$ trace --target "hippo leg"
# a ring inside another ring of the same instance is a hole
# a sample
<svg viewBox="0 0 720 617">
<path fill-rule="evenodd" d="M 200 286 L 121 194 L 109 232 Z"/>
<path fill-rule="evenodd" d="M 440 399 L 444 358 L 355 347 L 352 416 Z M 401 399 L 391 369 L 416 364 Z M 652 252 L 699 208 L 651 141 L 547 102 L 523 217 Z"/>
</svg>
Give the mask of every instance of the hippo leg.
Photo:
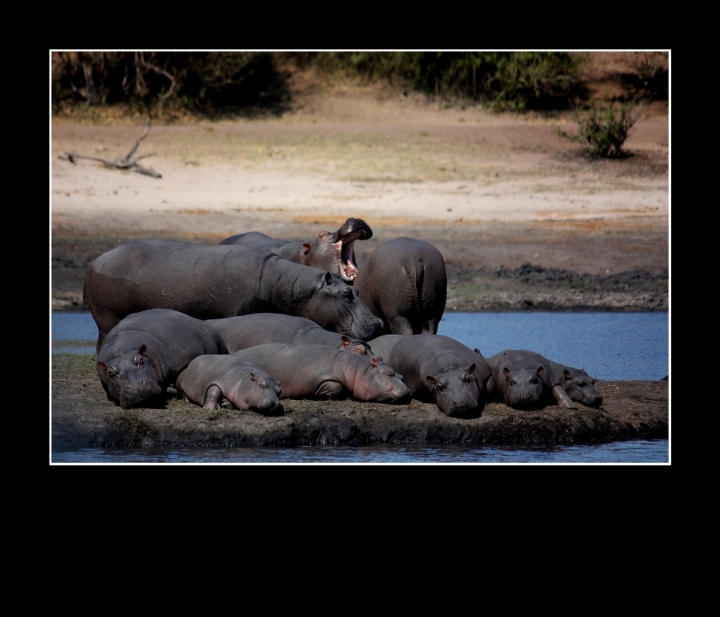
<svg viewBox="0 0 720 617">
<path fill-rule="evenodd" d="M 319 397 L 325 397 L 329 399 L 336 399 L 343 398 L 346 389 L 339 383 L 335 381 L 326 381 L 321 383 L 315 392 L 315 395 Z"/>
<path fill-rule="evenodd" d="M 577 409 L 576 405 L 574 404 L 572 400 L 562 386 L 557 385 L 552 388 L 553 395 L 558 405 L 570 409 Z"/>
<path fill-rule="evenodd" d="M 392 334 L 405 335 L 411 336 L 414 334 L 411 323 L 406 317 L 402 316 L 396 316 L 388 322 L 389 329 Z M 425 333 L 430 333 L 434 334 L 434 332 L 422 332 Z"/>
<path fill-rule="evenodd" d="M 222 390 L 216 385 L 211 385 L 207 390 L 205 396 L 205 402 L 202 409 L 217 410 L 221 408 L 221 402 L 223 398 Z"/>
</svg>

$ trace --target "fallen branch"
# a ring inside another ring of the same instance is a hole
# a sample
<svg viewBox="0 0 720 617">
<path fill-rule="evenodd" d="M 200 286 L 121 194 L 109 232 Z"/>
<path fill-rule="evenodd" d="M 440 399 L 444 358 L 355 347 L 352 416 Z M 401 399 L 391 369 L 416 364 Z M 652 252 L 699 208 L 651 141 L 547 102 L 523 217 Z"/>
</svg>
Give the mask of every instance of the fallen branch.
<svg viewBox="0 0 720 617">
<path fill-rule="evenodd" d="M 155 155 L 154 153 L 141 156 L 134 159 L 131 158 L 139 146 L 141 140 L 145 138 L 148 132 L 150 125 L 146 125 L 142 134 L 137 140 L 126 156 L 122 159 L 118 158 L 113 162 L 102 158 L 88 155 L 83 155 L 76 152 L 65 153 L 65 155 L 59 155 L 59 159 L 66 160 L 76 165 L 76 159 L 84 159 L 97 161 L 103 164 L 109 168 L 124 169 L 134 169 L 136 172 L 156 178 L 162 178 L 160 174 L 150 167 L 146 167 L 138 163 L 139 160 Z"/>
</svg>

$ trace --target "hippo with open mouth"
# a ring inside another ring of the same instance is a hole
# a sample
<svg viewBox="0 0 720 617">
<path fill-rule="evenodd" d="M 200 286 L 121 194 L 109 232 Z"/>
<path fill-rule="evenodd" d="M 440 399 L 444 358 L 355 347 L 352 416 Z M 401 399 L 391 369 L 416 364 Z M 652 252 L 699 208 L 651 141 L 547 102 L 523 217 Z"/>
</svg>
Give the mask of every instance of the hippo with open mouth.
<svg viewBox="0 0 720 617">
<path fill-rule="evenodd" d="M 218 243 L 222 245 L 232 244 L 260 250 L 271 251 L 286 260 L 324 270 L 339 275 L 347 284 L 352 284 L 358 273 L 353 243 L 357 240 L 369 240 L 373 234 L 372 230 L 362 219 L 348 218 L 336 232 L 320 231 L 315 241 L 287 240 L 273 238 L 256 231 L 233 235 Z"/>
</svg>

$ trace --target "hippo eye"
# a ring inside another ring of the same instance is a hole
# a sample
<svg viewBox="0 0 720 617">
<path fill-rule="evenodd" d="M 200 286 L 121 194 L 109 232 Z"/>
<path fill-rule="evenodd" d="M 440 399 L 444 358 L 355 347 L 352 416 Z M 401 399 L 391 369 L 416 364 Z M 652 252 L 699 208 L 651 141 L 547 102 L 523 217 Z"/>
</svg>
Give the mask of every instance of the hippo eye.
<svg viewBox="0 0 720 617">
<path fill-rule="evenodd" d="M 391 370 L 385 370 L 384 373 L 386 376 L 391 377 L 394 375 L 393 371 Z"/>
<path fill-rule="evenodd" d="M 107 369 L 107 373 L 108 377 L 112 378 L 116 378 L 118 375 L 116 368 L 112 367 L 110 367 Z"/>
<path fill-rule="evenodd" d="M 344 298 L 349 299 L 353 299 L 353 292 L 352 290 L 348 285 L 341 290 L 341 294 Z"/>
<path fill-rule="evenodd" d="M 446 389 L 446 385 L 444 383 L 440 382 L 438 382 L 436 387 L 438 391 L 442 392 Z"/>
<path fill-rule="evenodd" d="M 530 381 L 531 383 L 536 384 L 538 381 L 537 377 L 533 376 Z"/>
<path fill-rule="evenodd" d="M 507 382 L 512 385 L 513 385 L 517 383 L 514 377 L 508 377 Z"/>
</svg>

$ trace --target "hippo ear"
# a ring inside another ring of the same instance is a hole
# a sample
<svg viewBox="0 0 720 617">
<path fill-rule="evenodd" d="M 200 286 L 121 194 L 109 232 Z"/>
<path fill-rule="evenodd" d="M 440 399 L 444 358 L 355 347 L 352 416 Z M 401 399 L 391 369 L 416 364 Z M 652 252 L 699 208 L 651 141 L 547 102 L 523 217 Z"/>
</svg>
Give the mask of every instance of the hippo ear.
<svg viewBox="0 0 720 617">
<path fill-rule="evenodd" d="M 473 374 L 475 372 L 476 368 L 476 364 L 474 363 L 472 363 L 469 367 L 467 371 L 469 374 Z"/>
<path fill-rule="evenodd" d="M 257 377 L 253 371 L 252 373 L 251 371 L 250 376 L 251 381 L 256 381 L 257 379 Z"/>
<path fill-rule="evenodd" d="M 341 348 L 345 348 L 349 347 L 352 343 L 351 339 L 346 335 L 342 334 L 344 335 L 341 335 Z"/>
<path fill-rule="evenodd" d="M 436 383 L 436 378 L 433 376 L 430 375 L 426 376 L 426 381 L 432 385 L 435 385 Z"/>
<path fill-rule="evenodd" d="M 566 368 L 563 372 L 564 377 L 566 380 L 570 380 L 571 378 L 570 370 L 569 372 Z"/>
<path fill-rule="evenodd" d="M 508 377 L 510 374 L 510 370 L 506 367 L 504 368 L 503 369 L 503 373 L 505 377 Z"/>
<path fill-rule="evenodd" d="M 98 360 L 97 365 L 99 369 L 105 371 L 106 369 L 106 365 L 103 361 L 99 361 Z"/>
<path fill-rule="evenodd" d="M 324 279 L 326 285 L 330 285 L 333 283 L 333 279 L 331 273 L 326 271 Z"/>
<path fill-rule="evenodd" d="M 146 354 L 147 349 L 145 344 L 143 344 L 139 347 L 138 352 L 139 354 L 144 355 Z"/>
<path fill-rule="evenodd" d="M 379 364 L 378 359 L 376 356 L 372 356 L 370 360 L 370 362 L 373 367 L 377 367 Z"/>
<path fill-rule="evenodd" d="M 302 245 L 303 251 L 302 251 L 304 255 L 308 254 L 312 248 L 313 244 L 308 242 L 303 242 Z"/>
<path fill-rule="evenodd" d="M 542 366 L 543 365 L 539 366 L 536 372 L 536 373 L 538 376 L 542 375 L 544 371 L 544 367 Z"/>
<path fill-rule="evenodd" d="M 480 349 L 476 347 L 475 349 L 474 347 L 474 351 L 479 355 L 482 355 Z"/>
</svg>

